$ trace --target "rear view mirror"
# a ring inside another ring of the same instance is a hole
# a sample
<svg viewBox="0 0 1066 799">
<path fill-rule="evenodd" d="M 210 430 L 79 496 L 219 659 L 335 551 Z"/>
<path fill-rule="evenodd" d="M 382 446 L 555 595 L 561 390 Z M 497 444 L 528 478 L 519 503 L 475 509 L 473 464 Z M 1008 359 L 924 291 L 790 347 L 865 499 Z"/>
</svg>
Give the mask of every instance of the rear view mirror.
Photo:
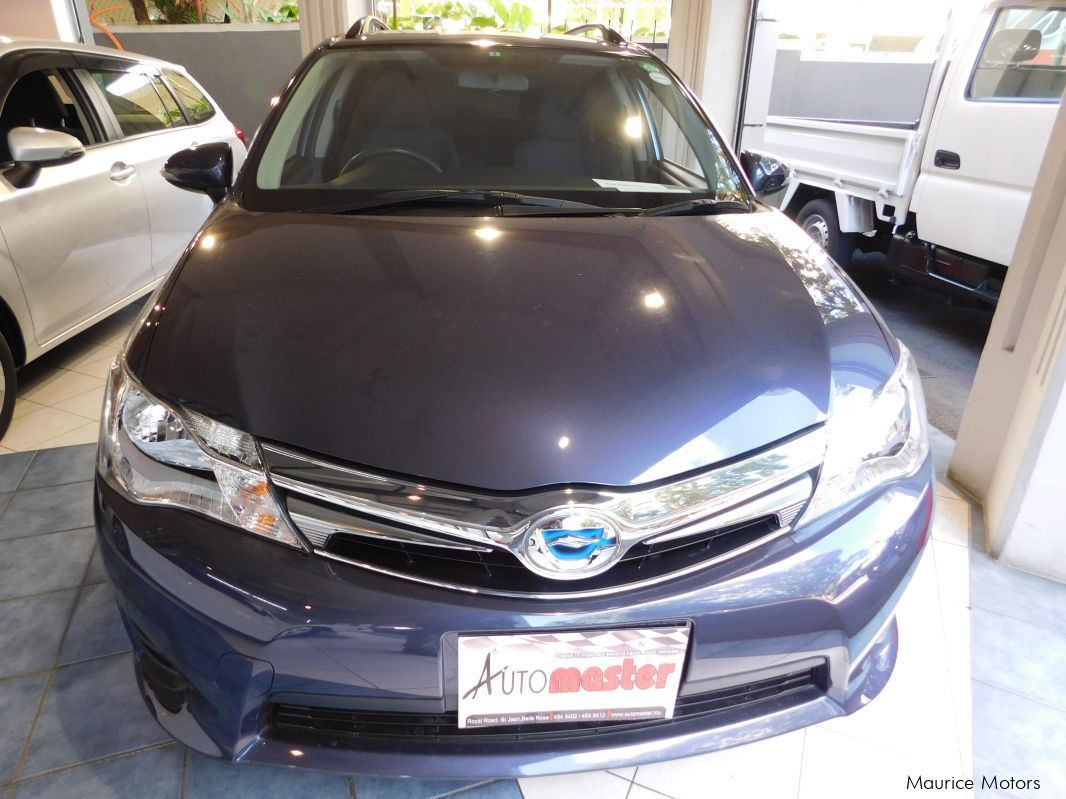
<svg viewBox="0 0 1066 799">
<path fill-rule="evenodd" d="M 222 200 L 232 184 L 233 156 L 229 143 L 216 142 L 184 149 L 171 156 L 163 167 L 162 175 L 170 183 L 183 189 L 205 193 L 216 203 Z"/>
<path fill-rule="evenodd" d="M 1005 29 L 997 32 L 991 36 L 982 53 L 982 60 L 983 64 L 1023 63 L 1033 60 L 1041 50 L 1042 36 L 1038 29 Z"/>
<path fill-rule="evenodd" d="M 82 157 L 85 153 L 84 145 L 78 139 L 64 132 L 36 127 L 15 127 L 8 132 L 7 138 L 8 148 L 14 165 L 4 173 L 4 177 L 16 188 L 25 188 L 33 185 L 41 168 L 69 163 Z"/>
<path fill-rule="evenodd" d="M 791 169 L 783 162 L 772 156 L 752 151 L 744 150 L 739 156 L 741 164 L 759 198 L 776 192 L 786 187 L 791 179 Z"/>
</svg>

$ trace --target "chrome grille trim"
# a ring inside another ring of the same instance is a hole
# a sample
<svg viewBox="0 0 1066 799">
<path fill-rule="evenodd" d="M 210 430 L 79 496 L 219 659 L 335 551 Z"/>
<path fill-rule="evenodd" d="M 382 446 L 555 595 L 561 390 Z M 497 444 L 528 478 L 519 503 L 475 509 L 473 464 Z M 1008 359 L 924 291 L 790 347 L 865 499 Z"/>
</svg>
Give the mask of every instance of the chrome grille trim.
<svg viewBox="0 0 1066 799">
<path fill-rule="evenodd" d="M 330 537 L 335 534 L 355 535 L 365 538 L 402 543 L 415 543 L 439 548 L 481 552 L 492 552 L 491 548 L 470 543 L 449 541 L 437 536 L 404 530 L 392 535 L 362 527 L 333 520 L 328 521 L 297 512 L 290 512 L 291 518 L 315 548 L 325 547 Z"/>
<path fill-rule="evenodd" d="M 324 549 L 315 549 L 315 554 L 334 561 L 357 567 L 383 575 L 405 580 L 432 587 L 458 591 L 469 594 L 539 601 L 577 600 L 607 596 L 638 590 L 694 574 L 757 549 L 782 538 L 791 532 L 791 528 L 784 527 L 746 545 L 735 549 L 719 557 L 709 559 L 700 563 L 653 578 L 614 586 L 581 591 L 570 591 L 564 590 L 548 593 L 522 592 L 482 588 L 417 576 L 335 554 Z"/>
<path fill-rule="evenodd" d="M 395 531 L 404 538 L 415 528 L 418 532 L 406 541 L 425 543 L 424 535 L 439 537 L 442 545 L 480 545 L 511 549 L 534 519 L 549 510 L 570 506 L 593 508 L 616 520 L 623 549 L 642 541 L 680 537 L 773 513 L 785 527 L 808 501 L 814 485 L 810 475 L 823 461 L 826 441 L 825 427 L 819 427 L 769 450 L 686 479 L 648 489 L 634 488 L 559 488 L 502 495 L 431 486 L 336 465 L 270 444 L 262 445 L 273 483 L 286 492 L 408 528 Z M 313 524 L 311 534 L 320 538 L 326 530 Z"/>
</svg>

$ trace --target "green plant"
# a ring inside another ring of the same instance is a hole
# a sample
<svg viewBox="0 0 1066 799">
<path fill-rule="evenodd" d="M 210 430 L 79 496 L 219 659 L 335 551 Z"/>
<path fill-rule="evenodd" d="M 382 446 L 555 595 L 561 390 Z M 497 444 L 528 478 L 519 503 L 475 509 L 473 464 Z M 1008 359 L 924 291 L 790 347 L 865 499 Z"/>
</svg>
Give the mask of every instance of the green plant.
<svg viewBox="0 0 1066 799">
<path fill-rule="evenodd" d="M 449 22 L 457 28 L 478 30 L 491 29 L 523 32 L 529 28 L 533 20 L 533 8 L 522 3 L 514 2 L 508 6 L 501 0 L 488 0 L 488 2 L 460 2 L 456 0 L 443 0 L 436 2 L 429 2 L 419 5 L 414 12 L 415 25 L 411 25 L 407 19 L 398 20 L 398 27 L 420 27 L 424 29 L 434 29 L 447 25 Z"/>
<path fill-rule="evenodd" d="M 195 0 L 153 0 L 153 3 L 167 23 L 178 24 L 193 24 L 199 21 Z"/>
</svg>

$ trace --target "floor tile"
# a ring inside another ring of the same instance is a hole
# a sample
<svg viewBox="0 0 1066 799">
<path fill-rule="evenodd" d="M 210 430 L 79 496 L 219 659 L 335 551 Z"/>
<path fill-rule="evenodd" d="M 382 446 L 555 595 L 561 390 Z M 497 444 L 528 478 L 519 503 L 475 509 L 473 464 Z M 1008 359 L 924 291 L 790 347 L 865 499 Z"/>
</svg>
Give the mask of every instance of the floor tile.
<svg viewBox="0 0 1066 799">
<path fill-rule="evenodd" d="M 179 799 L 181 788 L 181 763 L 184 749 L 176 745 L 168 745 L 89 764 L 19 783 L 14 793 L 14 799 L 55 799 L 70 797 L 81 799 Z"/>
<path fill-rule="evenodd" d="M 245 764 L 233 764 L 206 757 L 190 750 L 186 772 L 186 799 L 214 799 L 219 796 L 228 799 L 289 799 L 293 797 L 312 797 L 316 799 L 349 799 L 350 795 L 347 778 L 341 775 Z"/>
<path fill-rule="evenodd" d="M 72 589 L 20 599 L 7 600 L 0 603 L 0 677 L 48 668 L 54 665 L 71 612 L 77 591 Z"/>
<path fill-rule="evenodd" d="M 8 599 L 75 587 L 82 582 L 95 540 L 95 534 L 90 528 L 56 533 L 52 533 L 9 541 L 0 541 L 0 599 Z"/>
<path fill-rule="evenodd" d="M 1039 791 L 1011 790 L 1021 798 L 1066 797 L 1066 760 L 1063 756 L 1063 743 L 1066 739 L 1066 713 L 997 688 L 974 681 L 974 761 L 975 779 L 996 776 L 1040 779 Z"/>
<path fill-rule="evenodd" d="M 78 599 L 68 631 L 60 652 L 59 662 L 64 664 L 86 659 L 129 652 L 131 645 L 116 604 L 112 587 L 108 582 L 84 586 Z"/>
<path fill-rule="evenodd" d="M 94 476 L 96 448 L 90 445 L 83 445 L 39 452 L 27 471 L 20 486 L 20 490 L 34 488 L 38 488 L 91 480 Z"/>
<path fill-rule="evenodd" d="M 37 674 L 4 680 L 0 680 L 0 718 L 3 722 L 0 726 L 0 784 L 4 784 L 11 778 L 25 740 L 26 735 L 35 713 L 47 678 L 47 674 Z"/>
<path fill-rule="evenodd" d="M 15 453 L 0 457 L 0 492 L 7 492 L 14 491 L 17 487 L 33 457 L 33 453 Z"/>
<path fill-rule="evenodd" d="M 83 482 L 17 491 L 0 518 L 0 539 L 21 537 L 43 533 L 87 527 L 93 525 L 92 492 L 92 481 L 87 479 Z"/>
<path fill-rule="evenodd" d="M 517 780 L 507 779 L 505 780 L 498 780 L 463 791 L 456 794 L 449 795 L 448 799 L 497 799 L 524 799 Z"/>
<path fill-rule="evenodd" d="M 523 778 L 519 780 L 521 791 L 525 799 L 556 799 L 563 796 L 592 797 L 599 799 L 625 799 L 630 786 L 630 782 L 605 771 L 596 771 L 547 777 Z"/>
<path fill-rule="evenodd" d="M 971 505 L 967 502 L 957 499 L 942 496 L 937 499 L 935 515 L 932 530 L 932 539 L 959 545 L 968 548 L 970 540 L 970 523 Z"/>
<path fill-rule="evenodd" d="M 799 799 L 827 799 L 854 795 L 869 799 L 899 799 L 908 795 L 906 787 L 907 777 L 943 773 L 936 765 L 913 755 L 902 755 L 894 751 L 863 741 L 816 727 L 807 731 L 799 789 Z M 950 795 L 963 797 L 966 793 L 958 792 Z"/>
<path fill-rule="evenodd" d="M 679 799 L 704 799 L 709 796 L 726 796 L 741 795 L 772 796 L 784 799 L 795 797 L 798 789 L 804 742 L 804 731 L 799 731 L 696 757 L 639 766 L 633 783 Z M 774 769 L 765 768 L 765 763 L 774 763 Z"/>
<path fill-rule="evenodd" d="M 99 546 L 97 546 L 92 555 L 87 573 L 85 578 L 86 585 L 109 581 L 100 553 Z"/>
<path fill-rule="evenodd" d="M 410 779 L 393 779 L 369 777 L 358 777 L 354 779 L 356 795 L 359 799 L 427 799 L 447 794 L 451 794 L 485 784 L 490 780 L 432 780 Z M 530 799 L 528 793 L 526 799 Z"/>
<path fill-rule="evenodd" d="M 98 386 L 62 402 L 56 404 L 56 408 L 85 417 L 91 420 L 99 420 L 103 402 L 104 386 Z M 109 368 L 111 362 L 107 362 Z"/>
<path fill-rule="evenodd" d="M 37 445 L 41 451 L 52 448 L 79 445 L 91 445 L 94 449 L 99 438 L 100 426 L 99 421 L 89 421 L 82 426 L 54 438 L 44 441 Z"/>
<path fill-rule="evenodd" d="M 633 784 L 630 789 L 625 799 L 663 799 L 663 794 L 651 790 L 637 784 Z"/>
<path fill-rule="evenodd" d="M 87 375 L 63 369 L 53 369 L 36 376 L 25 386 L 20 388 L 18 396 L 51 407 L 58 403 L 72 398 L 104 384 L 103 377 Z"/>
<path fill-rule="evenodd" d="M 67 367 L 72 371 L 105 380 L 114 362 L 116 349 L 108 356 L 95 360 L 82 363 L 77 366 Z"/>
<path fill-rule="evenodd" d="M 973 607 L 986 609 L 1058 631 L 1066 635 L 1066 585 L 1058 583 L 1008 567 L 991 559 L 985 553 L 971 552 L 971 603 Z"/>
<path fill-rule="evenodd" d="M 152 718 L 136 686 L 131 655 L 121 655 L 60 668 L 46 697 L 31 742 L 22 776 L 31 776 L 46 771 L 167 741 L 170 737 Z"/>
<path fill-rule="evenodd" d="M 977 607 L 972 612 L 973 679 L 1031 698 L 1066 712 L 1066 685 L 1061 678 L 1066 672 L 1066 635 Z"/>
<path fill-rule="evenodd" d="M 10 501 L 14 494 L 14 492 L 7 492 L 3 493 L 0 493 L 0 517 Z"/>
<path fill-rule="evenodd" d="M 624 779 L 632 781 L 633 778 L 636 772 L 636 767 L 630 767 L 626 768 L 615 768 L 609 769 L 610 773 L 611 773 Z"/>
<path fill-rule="evenodd" d="M 12 419 L 19 418 L 27 414 L 43 408 L 48 407 L 39 403 L 33 402 L 17 396 Z"/>
<path fill-rule="evenodd" d="M 78 335 L 67 344 L 75 343 L 78 345 L 69 349 L 64 345 L 62 352 L 53 351 L 57 354 L 51 359 L 56 367 L 76 371 L 84 371 L 82 367 L 103 360 L 114 360 L 119 347 L 112 345 L 103 345 Z"/>
<path fill-rule="evenodd" d="M 19 451 L 27 451 L 35 448 L 47 440 L 69 432 L 85 424 L 85 418 L 56 408 L 42 407 L 13 420 L 2 440 L 4 445 Z"/>
</svg>

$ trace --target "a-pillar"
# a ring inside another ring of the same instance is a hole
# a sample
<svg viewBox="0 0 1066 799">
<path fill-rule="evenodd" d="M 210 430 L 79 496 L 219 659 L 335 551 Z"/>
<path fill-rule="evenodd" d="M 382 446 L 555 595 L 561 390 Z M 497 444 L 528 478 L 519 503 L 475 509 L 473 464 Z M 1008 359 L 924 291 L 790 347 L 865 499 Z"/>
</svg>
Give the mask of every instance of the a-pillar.
<svg viewBox="0 0 1066 799">
<path fill-rule="evenodd" d="M 950 476 L 983 503 L 989 554 L 1010 565 L 1066 582 L 1066 332 L 1066 104 L 1062 105 L 1052 132 L 967 405 L 950 467 Z"/>
</svg>

